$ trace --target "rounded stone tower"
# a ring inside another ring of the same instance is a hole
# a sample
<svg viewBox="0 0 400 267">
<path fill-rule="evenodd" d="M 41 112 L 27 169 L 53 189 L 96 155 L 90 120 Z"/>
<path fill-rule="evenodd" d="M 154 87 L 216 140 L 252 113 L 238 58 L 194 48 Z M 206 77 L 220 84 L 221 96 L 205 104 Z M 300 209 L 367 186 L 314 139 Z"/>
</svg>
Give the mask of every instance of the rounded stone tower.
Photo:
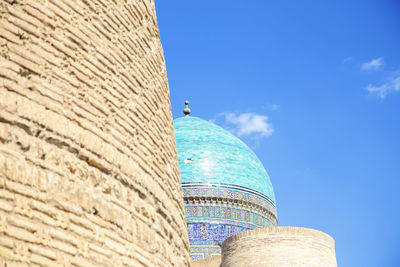
<svg viewBox="0 0 400 267">
<path fill-rule="evenodd" d="M 189 246 L 186 228 L 165 64 L 157 24 L 154 1 L 150 0 L 115 1 L 111 0 L 0 0 L 0 244 L 0 266 L 190 266 Z"/>
<path fill-rule="evenodd" d="M 269 177 L 262 164 L 250 148 L 237 138 L 227 131 L 212 123 L 196 117 L 187 116 L 174 120 L 175 135 L 184 197 L 186 220 L 189 237 L 191 258 L 195 260 L 220 255 L 220 243 L 230 236 L 242 231 L 261 227 L 276 226 L 277 220 L 275 198 L 272 186 Z M 190 111 L 187 107 L 184 114 L 189 115 Z"/>
<path fill-rule="evenodd" d="M 312 229 L 296 227 L 269 227 L 242 232 L 226 239 L 222 244 L 222 267 L 234 267 L 238 266 L 257 267 L 266 267 L 270 266 L 279 267 L 306 266 L 315 267 L 325 266 L 324 267 L 337 267 L 333 238 L 322 232 Z"/>
</svg>

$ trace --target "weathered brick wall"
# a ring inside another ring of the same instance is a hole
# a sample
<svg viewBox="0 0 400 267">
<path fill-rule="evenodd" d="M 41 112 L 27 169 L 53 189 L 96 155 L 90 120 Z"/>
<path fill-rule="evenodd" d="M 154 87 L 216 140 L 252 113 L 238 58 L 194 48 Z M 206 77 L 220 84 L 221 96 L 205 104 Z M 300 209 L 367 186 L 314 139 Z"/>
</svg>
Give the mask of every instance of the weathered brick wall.
<svg viewBox="0 0 400 267">
<path fill-rule="evenodd" d="M 334 240 L 328 235 L 322 232 L 311 229 L 296 227 L 266 227 L 242 232 L 228 238 L 222 243 L 222 267 L 235 267 L 239 266 L 254 267 L 291 267 L 296 266 L 319 267 L 337 267 L 334 244 Z"/>
<path fill-rule="evenodd" d="M 156 20 L 154 2 L 149 0 L 2 0 L 0 4 L 0 244 L 0 266 L 13 266 L 18 263 L 24 266 L 189 266 L 190 262 L 174 136 L 165 65 Z"/>
<path fill-rule="evenodd" d="M 193 261 L 192 263 L 192 267 L 221 267 L 221 256 L 214 256 L 216 257 L 207 258 L 199 260 Z"/>
</svg>

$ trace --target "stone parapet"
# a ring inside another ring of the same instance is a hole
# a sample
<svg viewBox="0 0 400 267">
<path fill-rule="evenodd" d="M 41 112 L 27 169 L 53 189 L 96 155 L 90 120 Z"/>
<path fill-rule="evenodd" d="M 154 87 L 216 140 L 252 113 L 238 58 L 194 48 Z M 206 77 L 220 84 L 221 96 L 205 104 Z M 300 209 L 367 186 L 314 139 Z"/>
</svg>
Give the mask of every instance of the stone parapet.
<svg viewBox="0 0 400 267">
<path fill-rule="evenodd" d="M 218 256 L 214 257 L 198 260 L 192 262 L 192 267 L 220 267 L 221 265 L 221 256 Z"/>
<path fill-rule="evenodd" d="M 337 267 L 333 238 L 322 232 L 312 229 L 296 227 L 269 227 L 245 231 L 232 236 L 226 239 L 222 244 L 222 267 L 227 267 L 242 266 L 251 267 L 272 266 L 276 267 L 303 266 L 312 266 Z"/>
</svg>

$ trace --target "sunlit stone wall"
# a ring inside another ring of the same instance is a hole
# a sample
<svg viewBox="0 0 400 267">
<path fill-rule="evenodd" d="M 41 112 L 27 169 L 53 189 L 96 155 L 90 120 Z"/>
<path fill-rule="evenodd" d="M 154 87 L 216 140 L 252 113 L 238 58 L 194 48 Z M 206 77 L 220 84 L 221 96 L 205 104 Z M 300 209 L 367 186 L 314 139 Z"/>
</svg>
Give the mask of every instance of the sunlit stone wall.
<svg viewBox="0 0 400 267">
<path fill-rule="evenodd" d="M 220 267 L 221 265 L 221 256 L 216 256 L 214 257 L 197 260 L 192 262 L 192 266 L 195 267 Z"/>
<path fill-rule="evenodd" d="M 337 267 L 335 252 L 334 241 L 330 236 L 322 232 L 312 229 L 297 227 L 270 227 L 266 228 L 261 228 L 242 232 L 232 236 L 225 240 L 222 244 L 222 267 L 234 267 L 238 266 L 255 267 L 267 267 L 271 266 L 278 267 L 304 266 L 317 267 Z"/>
<path fill-rule="evenodd" d="M 102 0 L 8 0 L 0 2 L 0 238 L 0 266 L 7 266 L 103 266 L 190 266 L 188 240 L 184 216 L 166 72 L 156 19 L 154 2 L 149 0 L 124 1 Z"/>
</svg>

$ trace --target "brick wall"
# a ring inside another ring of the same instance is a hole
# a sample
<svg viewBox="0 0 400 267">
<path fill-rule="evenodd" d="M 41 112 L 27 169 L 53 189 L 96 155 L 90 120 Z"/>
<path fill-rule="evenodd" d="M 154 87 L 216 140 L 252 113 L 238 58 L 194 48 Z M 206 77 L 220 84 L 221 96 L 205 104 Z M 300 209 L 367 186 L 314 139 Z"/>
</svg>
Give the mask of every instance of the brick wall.
<svg viewBox="0 0 400 267">
<path fill-rule="evenodd" d="M 165 66 L 156 19 L 154 2 L 149 0 L 2 0 L 0 4 L 0 243 L 0 266 L 160 266 L 189 266 L 190 262 L 180 183 Z"/>
<path fill-rule="evenodd" d="M 334 244 L 334 240 L 328 235 L 322 232 L 311 229 L 296 227 L 269 227 L 267 228 L 261 228 L 242 232 L 228 238 L 222 243 L 222 267 L 235 267 L 239 266 L 254 267 L 265 267 L 269 266 L 280 267 L 305 266 L 310 267 L 337 267 Z"/>
<path fill-rule="evenodd" d="M 216 257 L 207 258 L 199 260 L 193 261 L 192 263 L 192 267 L 221 267 L 221 256 L 214 256 Z"/>
</svg>

